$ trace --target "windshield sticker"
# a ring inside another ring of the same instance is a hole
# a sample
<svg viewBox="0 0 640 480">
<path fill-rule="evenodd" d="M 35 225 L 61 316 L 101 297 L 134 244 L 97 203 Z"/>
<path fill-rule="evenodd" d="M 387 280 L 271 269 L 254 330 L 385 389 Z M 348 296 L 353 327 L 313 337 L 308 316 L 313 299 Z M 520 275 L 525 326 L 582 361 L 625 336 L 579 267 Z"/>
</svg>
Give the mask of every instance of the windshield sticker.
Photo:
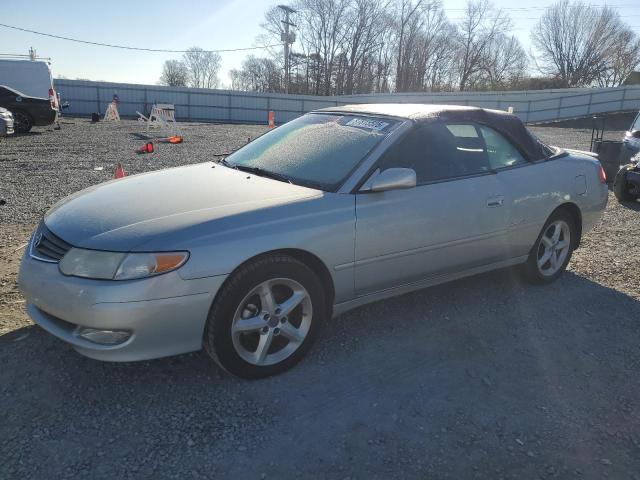
<svg viewBox="0 0 640 480">
<path fill-rule="evenodd" d="M 384 130 L 390 123 L 378 120 L 367 119 L 361 118 L 355 118 L 346 123 L 347 127 L 348 126 L 370 130 L 379 131 Z"/>
</svg>

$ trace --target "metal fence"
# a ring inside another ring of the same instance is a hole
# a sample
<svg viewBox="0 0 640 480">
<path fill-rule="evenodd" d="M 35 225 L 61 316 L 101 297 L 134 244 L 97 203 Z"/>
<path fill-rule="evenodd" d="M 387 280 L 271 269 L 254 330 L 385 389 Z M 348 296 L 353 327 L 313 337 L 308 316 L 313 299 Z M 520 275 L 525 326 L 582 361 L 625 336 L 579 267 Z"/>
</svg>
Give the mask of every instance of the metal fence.
<svg viewBox="0 0 640 480">
<path fill-rule="evenodd" d="M 530 91 L 425 93 L 406 93 L 336 96 L 291 95 L 142 85 L 59 79 L 54 83 L 63 100 L 71 103 L 67 113 L 71 115 L 89 115 L 94 112 L 103 113 L 115 94 L 119 97 L 119 112 L 121 116 L 136 117 L 136 112 L 147 114 L 154 103 L 170 103 L 175 105 L 175 115 L 178 120 L 191 121 L 235 123 L 267 123 L 267 111 L 274 111 L 277 123 L 286 122 L 306 112 L 321 108 L 356 103 L 417 103 L 467 105 L 504 110 L 513 107 L 514 113 L 525 122 L 534 123 L 582 117 L 594 114 L 634 110 L 640 110 L 640 86 L 630 86 L 613 88 L 561 89 Z"/>
</svg>

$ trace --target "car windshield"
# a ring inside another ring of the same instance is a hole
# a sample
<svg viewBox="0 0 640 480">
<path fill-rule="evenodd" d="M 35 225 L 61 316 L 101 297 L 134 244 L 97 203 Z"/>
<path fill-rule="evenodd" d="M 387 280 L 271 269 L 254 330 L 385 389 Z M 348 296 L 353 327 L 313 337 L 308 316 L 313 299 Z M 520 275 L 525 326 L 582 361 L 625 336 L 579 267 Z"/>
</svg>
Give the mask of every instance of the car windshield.
<svg viewBox="0 0 640 480">
<path fill-rule="evenodd" d="M 332 113 L 330 114 L 307 114 L 281 126 L 255 140 L 226 158 L 224 163 L 228 166 L 254 172 L 259 175 L 268 176 L 282 180 L 327 191 L 335 191 L 339 186 L 364 158 L 391 130 L 398 122 L 385 118 L 376 118 Z"/>
</svg>

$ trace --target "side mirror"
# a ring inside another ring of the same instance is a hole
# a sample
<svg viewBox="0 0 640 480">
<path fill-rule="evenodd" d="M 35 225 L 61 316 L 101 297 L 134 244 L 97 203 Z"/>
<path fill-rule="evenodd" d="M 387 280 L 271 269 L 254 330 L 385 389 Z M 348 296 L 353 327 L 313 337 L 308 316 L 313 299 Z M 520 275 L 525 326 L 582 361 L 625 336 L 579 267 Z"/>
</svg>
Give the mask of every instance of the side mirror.
<svg viewBox="0 0 640 480">
<path fill-rule="evenodd" d="M 631 130 L 631 135 L 633 138 L 640 139 L 640 130 L 633 130 L 632 132 Z"/>
<path fill-rule="evenodd" d="M 360 191 L 379 192 L 402 189 L 407 189 L 415 187 L 417 182 L 416 178 L 416 174 L 413 169 L 405 168 L 389 168 L 373 176 L 363 187 Z"/>
</svg>

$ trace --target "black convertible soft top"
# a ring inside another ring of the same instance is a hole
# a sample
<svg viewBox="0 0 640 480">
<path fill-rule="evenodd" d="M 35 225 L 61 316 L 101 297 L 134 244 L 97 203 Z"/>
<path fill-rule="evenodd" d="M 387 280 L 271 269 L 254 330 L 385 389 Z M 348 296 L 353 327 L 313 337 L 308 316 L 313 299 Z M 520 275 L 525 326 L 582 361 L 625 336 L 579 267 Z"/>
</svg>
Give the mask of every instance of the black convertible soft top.
<svg viewBox="0 0 640 480">
<path fill-rule="evenodd" d="M 454 122 L 472 122 L 486 125 L 498 131 L 519 147 L 522 153 L 531 161 L 543 159 L 547 157 L 543 146 L 526 128 L 520 119 L 516 116 L 503 111 L 484 109 L 476 107 L 466 106 L 419 104 L 357 104 L 326 108 L 318 111 L 323 112 L 330 112 L 385 116 L 412 120 L 417 123 L 424 123 L 437 121 Z"/>
</svg>

